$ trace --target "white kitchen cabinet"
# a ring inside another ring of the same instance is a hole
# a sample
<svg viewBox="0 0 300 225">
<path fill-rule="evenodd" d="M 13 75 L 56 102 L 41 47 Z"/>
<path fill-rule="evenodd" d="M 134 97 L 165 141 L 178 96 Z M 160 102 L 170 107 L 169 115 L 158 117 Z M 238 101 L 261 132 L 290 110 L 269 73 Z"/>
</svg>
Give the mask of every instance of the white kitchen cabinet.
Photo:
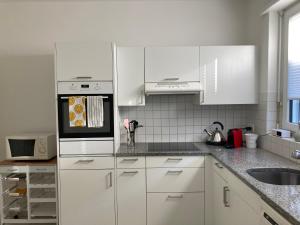
<svg viewBox="0 0 300 225">
<path fill-rule="evenodd" d="M 212 167 L 212 183 L 211 183 L 213 191 L 211 196 L 213 200 L 212 201 L 211 209 L 213 213 L 212 220 L 212 224 L 221 225 L 248 225 L 259 224 L 260 218 L 259 212 L 260 208 L 259 200 L 258 196 L 248 189 L 248 187 L 239 180 L 217 161 L 212 159 L 213 164 Z"/>
<path fill-rule="evenodd" d="M 144 76 L 144 47 L 117 47 L 117 65 L 118 87 L 118 106 L 141 106 L 145 105 Z"/>
<path fill-rule="evenodd" d="M 227 182 L 214 171 L 212 171 L 212 205 L 211 209 L 213 213 L 212 220 L 212 224 L 215 225 L 231 225 L 230 222 L 230 217 L 229 219 L 230 212 L 229 207 L 225 207 L 224 203 L 225 193 L 226 189 L 223 188 L 228 188 L 228 186 Z"/>
<path fill-rule="evenodd" d="M 195 81 L 199 81 L 199 47 L 189 46 L 184 47 L 145 47 L 145 82 L 174 82 Z"/>
<path fill-rule="evenodd" d="M 234 104 L 258 104 L 258 87 L 257 78 L 256 55 L 255 46 L 200 46 L 200 82 L 203 89 L 200 94 L 200 104 L 207 105 Z"/>
<path fill-rule="evenodd" d="M 87 42 L 73 42 L 69 43 L 56 43 L 56 81 L 81 81 L 87 80 L 89 81 L 94 80 L 101 81 L 112 80 L 112 73 L 113 69 L 112 58 L 112 47 L 110 43 L 92 42 L 93 43 Z"/>
<path fill-rule="evenodd" d="M 148 212 L 147 217 L 147 225 L 204 225 L 204 193 L 148 193 L 147 202 L 147 208 Z"/>
<path fill-rule="evenodd" d="M 199 192 L 204 191 L 204 168 L 148 168 L 147 171 L 147 191 L 150 192 Z"/>
<path fill-rule="evenodd" d="M 117 185 L 118 219 L 118 225 L 146 225 L 146 186 L 145 169 L 117 169 Z"/>
<path fill-rule="evenodd" d="M 114 196 L 114 170 L 61 170 L 60 175 L 60 225 L 81 225 L 85 224 L 92 225 L 115 225 Z"/>
</svg>

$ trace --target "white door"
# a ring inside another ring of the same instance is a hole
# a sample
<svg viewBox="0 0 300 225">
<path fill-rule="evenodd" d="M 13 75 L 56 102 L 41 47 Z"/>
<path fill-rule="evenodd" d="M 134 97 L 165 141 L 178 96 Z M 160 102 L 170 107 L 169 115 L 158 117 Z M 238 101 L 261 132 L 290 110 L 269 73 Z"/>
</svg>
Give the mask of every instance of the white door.
<svg viewBox="0 0 300 225">
<path fill-rule="evenodd" d="M 230 220 L 230 224 L 233 225 L 242 225 L 240 224 L 247 225 L 258 225 L 260 220 L 260 215 L 255 212 L 253 208 L 252 208 L 241 198 L 237 192 L 236 192 L 229 186 L 228 190 L 230 194 L 229 204 L 230 214 L 228 217 Z"/>
<path fill-rule="evenodd" d="M 256 104 L 258 101 L 257 76 L 256 57 L 255 46 L 206 46 L 204 47 L 200 46 L 200 81 L 204 91 L 201 97 L 201 104 L 206 104 L 210 105 L 219 104 Z"/>
<path fill-rule="evenodd" d="M 144 76 L 144 47 L 117 47 L 117 65 L 118 87 L 118 106 L 134 106 L 145 105 Z"/>
<path fill-rule="evenodd" d="M 212 196 L 213 200 L 212 204 L 213 216 L 213 225 L 232 225 L 230 222 L 230 211 L 229 207 L 225 206 L 225 201 L 229 201 L 229 197 L 228 192 L 226 193 L 227 188 L 228 186 L 227 182 L 222 178 L 214 171 L 212 171 L 212 185 L 213 191 Z M 227 195 L 228 199 L 226 199 L 226 194 L 228 194 Z"/>
<path fill-rule="evenodd" d="M 67 81 L 90 80 L 108 80 L 112 81 L 112 73 L 113 69 L 112 62 L 112 47 L 110 43 L 80 43 L 60 43 L 56 44 L 56 77 L 57 81 Z"/>
<path fill-rule="evenodd" d="M 204 192 L 200 193 L 147 193 L 147 225 L 204 225 Z"/>
<path fill-rule="evenodd" d="M 172 82 L 195 81 L 199 81 L 199 47 L 149 47 L 145 49 L 145 82 Z"/>
<path fill-rule="evenodd" d="M 60 208 L 60 225 L 115 225 L 114 198 L 114 185 L 113 170 L 60 170 L 60 203 L 59 201 Z"/>
<path fill-rule="evenodd" d="M 117 174 L 117 194 L 118 216 L 118 225 L 146 225 L 146 186 L 145 169 L 118 169 Z"/>
</svg>

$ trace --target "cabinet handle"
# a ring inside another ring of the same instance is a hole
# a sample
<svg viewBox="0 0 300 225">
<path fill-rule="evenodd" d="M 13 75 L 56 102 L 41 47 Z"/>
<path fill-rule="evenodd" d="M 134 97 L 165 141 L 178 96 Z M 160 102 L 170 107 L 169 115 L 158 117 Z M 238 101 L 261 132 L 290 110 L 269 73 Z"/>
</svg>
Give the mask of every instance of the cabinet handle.
<svg viewBox="0 0 300 225">
<path fill-rule="evenodd" d="M 39 171 L 47 171 L 47 168 L 37 168 L 34 170 Z"/>
<path fill-rule="evenodd" d="M 109 175 L 109 183 L 110 181 L 109 187 L 112 187 L 113 186 L 112 177 L 113 179 L 112 175 L 112 172 L 110 172 Z"/>
<path fill-rule="evenodd" d="M 124 171 L 123 174 L 125 174 L 126 176 L 126 174 L 130 175 L 134 175 L 138 173 L 138 171 Z"/>
<path fill-rule="evenodd" d="M 14 172 L 18 171 L 18 169 L 8 169 L 9 172 Z"/>
<path fill-rule="evenodd" d="M 75 76 L 77 77 L 73 77 L 73 79 L 91 79 L 94 77 L 90 76 Z"/>
<path fill-rule="evenodd" d="M 174 170 L 170 170 L 166 172 L 168 173 L 166 174 L 180 174 L 184 171 L 183 170 L 179 170 L 175 171 Z"/>
<path fill-rule="evenodd" d="M 11 181 L 17 182 L 21 180 L 18 178 L 11 178 L 7 177 L 9 178 L 6 177 L 5 180 L 9 181 L 13 182 Z"/>
<path fill-rule="evenodd" d="M 182 193 L 181 195 L 168 195 L 167 199 L 182 199 L 183 197 Z"/>
<path fill-rule="evenodd" d="M 140 94 L 140 99 L 139 104 L 142 105 L 143 105 L 144 99 L 143 95 L 144 97 L 144 91 L 142 90 Z"/>
<path fill-rule="evenodd" d="M 219 169 L 223 169 L 223 166 L 219 163 L 215 163 L 215 164 Z"/>
<path fill-rule="evenodd" d="M 180 79 L 177 77 L 171 77 L 169 78 L 165 78 L 164 81 L 176 81 Z"/>
<path fill-rule="evenodd" d="M 205 100 L 204 97 L 205 99 L 204 94 L 204 90 L 201 90 L 200 93 L 200 104 L 203 104 Z"/>
<path fill-rule="evenodd" d="M 75 163 L 90 163 L 94 162 L 94 159 L 91 159 L 87 160 L 79 160 Z"/>
<path fill-rule="evenodd" d="M 128 159 L 124 159 L 121 161 L 126 162 L 134 162 L 138 161 L 138 158 L 130 158 Z"/>
<path fill-rule="evenodd" d="M 228 194 L 230 190 L 228 186 L 224 186 L 226 187 L 223 187 L 223 202 L 225 207 L 230 207 L 230 204 L 229 203 L 227 194 Z"/>
<path fill-rule="evenodd" d="M 183 159 L 181 158 L 168 158 L 167 161 L 181 161 Z"/>
</svg>

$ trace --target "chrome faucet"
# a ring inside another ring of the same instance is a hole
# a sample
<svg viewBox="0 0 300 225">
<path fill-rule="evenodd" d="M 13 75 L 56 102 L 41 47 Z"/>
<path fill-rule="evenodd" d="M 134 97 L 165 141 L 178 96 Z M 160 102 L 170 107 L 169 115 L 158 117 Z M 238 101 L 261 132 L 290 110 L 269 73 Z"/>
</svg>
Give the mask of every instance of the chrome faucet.
<svg viewBox="0 0 300 225">
<path fill-rule="evenodd" d="M 300 159 L 300 150 L 296 150 L 292 152 L 291 157 L 295 159 Z"/>
</svg>

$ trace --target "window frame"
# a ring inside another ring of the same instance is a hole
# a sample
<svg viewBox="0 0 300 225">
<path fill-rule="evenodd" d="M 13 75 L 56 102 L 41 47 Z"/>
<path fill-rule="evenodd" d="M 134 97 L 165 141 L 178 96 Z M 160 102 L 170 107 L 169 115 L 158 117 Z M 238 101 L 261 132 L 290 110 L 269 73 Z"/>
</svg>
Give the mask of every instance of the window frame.
<svg viewBox="0 0 300 225">
<path fill-rule="evenodd" d="M 298 3 L 284 11 L 282 23 L 283 30 L 282 37 L 283 42 L 282 43 L 282 50 L 283 54 L 282 61 L 283 86 L 283 97 L 282 118 L 282 127 L 285 129 L 290 130 L 296 132 L 298 132 L 300 128 L 298 124 L 292 123 L 289 122 L 289 111 L 288 90 L 288 43 L 289 21 L 292 17 L 300 13 L 300 3 Z"/>
</svg>

